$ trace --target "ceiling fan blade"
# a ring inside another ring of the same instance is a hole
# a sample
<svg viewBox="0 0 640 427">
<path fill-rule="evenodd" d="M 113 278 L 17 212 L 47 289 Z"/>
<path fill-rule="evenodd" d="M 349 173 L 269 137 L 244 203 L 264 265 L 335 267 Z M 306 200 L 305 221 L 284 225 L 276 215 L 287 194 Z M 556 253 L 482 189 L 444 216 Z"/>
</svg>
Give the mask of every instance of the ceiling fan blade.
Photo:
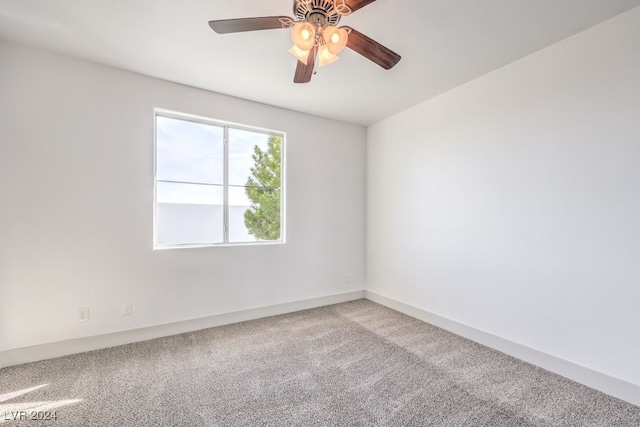
<svg viewBox="0 0 640 427">
<path fill-rule="evenodd" d="M 312 49 L 309 54 L 306 66 L 302 61 L 298 61 L 294 77 L 294 83 L 306 83 L 310 82 L 313 73 L 315 62 L 315 49 Z"/>
<path fill-rule="evenodd" d="M 345 3 L 351 10 L 353 12 L 369 4 L 374 2 L 376 0 L 345 0 Z"/>
<path fill-rule="evenodd" d="M 285 23 L 289 22 L 293 23 L 293 19 L 285 16 L 272 16 L 268 17 L 261 17 L 219 20 L 209 21 L 209 25 L 216 33 L 223 34 L 250 31 L 285 28 Z"/>
<path fill-rule="evenodd" d="M 401 56 L 372 39 L 357 31 L 349 27 L 344 27 L 350 31 L 347 41 L 347 47 L 348 47 L 358 53 L 375 63 L 386 69 L 390 69 L 396 65 L 400 60 Z"/>
</svg>

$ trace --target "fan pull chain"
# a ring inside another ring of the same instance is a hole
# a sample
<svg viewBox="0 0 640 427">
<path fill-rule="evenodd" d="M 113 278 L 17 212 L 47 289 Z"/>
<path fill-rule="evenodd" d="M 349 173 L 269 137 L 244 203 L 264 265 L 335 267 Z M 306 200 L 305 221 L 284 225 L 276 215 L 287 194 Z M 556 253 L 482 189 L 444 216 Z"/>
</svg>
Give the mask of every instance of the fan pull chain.
<svg viewBox="0 0 640 427">
<path fill-rule="evenodd" d="M 315 75 L 317 74 L 318 68 L 318 62 L 317 57 L 319 45 L 318 41 L 316 41 L 316 43 L 312 49 L 313 49 L 314 65 L 312 74 Z"/>
<path fill-rule="evenodd" d="M 346 4 L 345 0 L 334 0 L 333 2 L 333 6 L 337 13 L 344 16 L 349 14 L 353 12 L 352 11 L 350 7 Z"/>
</svg>

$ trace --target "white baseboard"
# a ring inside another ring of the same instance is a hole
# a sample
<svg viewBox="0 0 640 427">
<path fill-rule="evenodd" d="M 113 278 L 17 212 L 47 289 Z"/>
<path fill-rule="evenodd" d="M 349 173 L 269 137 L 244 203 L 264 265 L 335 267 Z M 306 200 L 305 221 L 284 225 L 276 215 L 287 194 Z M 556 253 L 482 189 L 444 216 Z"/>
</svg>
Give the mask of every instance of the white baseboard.
<svg viewBox="0 0 640 427">
<path fill-rule="evenodd" d="M 0 352 L 0 368 L 105 348 L 142 341 L 234 323 L 365 298 L 472 340 L 585 385 L 636 405 L 640 406 L 640 386 L 506 339 L 461 323 L 434 314 L 416 307 L 370 291 L 361 290 L 251 309 L 147 327 L 20 348 Z"/>
<path fill-rule="evenodd" d="M 458 322 L 448 319 L 413 306 L 365 289 L 365 298 L 436 326 L 509 355 L 557 374 L 635 405 L 640 406 L 640 386 L 558 357 L 540 351 Z"/>
<path fill-rule="evenodd" d="M 250 320 L 355 300 L 364 298 L 364 290 L 344 293 L 291 302 L 228 313 L 135 329 L 38 345 L 8 350 L 0 352 L 0 368 L 31 362 L 111 347 L 188 332 Z"/>
</svg>

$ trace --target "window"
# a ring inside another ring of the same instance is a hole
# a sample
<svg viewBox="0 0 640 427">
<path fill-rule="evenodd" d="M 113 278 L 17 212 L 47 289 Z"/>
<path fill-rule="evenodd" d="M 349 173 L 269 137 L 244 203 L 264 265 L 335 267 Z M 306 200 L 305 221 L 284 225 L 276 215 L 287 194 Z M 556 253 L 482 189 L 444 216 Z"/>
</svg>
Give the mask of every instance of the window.
<svg viewBox="0 0 640 427">
<path fill-rule="evenodd" d="M 154 247 L 159 248 L 283 242 L 283 205 L 283 172 L 284 134 L 240 126 L 226 124 L 203 118 L 156 110 L 155 122 L 155 198 Z"/>
</svg>

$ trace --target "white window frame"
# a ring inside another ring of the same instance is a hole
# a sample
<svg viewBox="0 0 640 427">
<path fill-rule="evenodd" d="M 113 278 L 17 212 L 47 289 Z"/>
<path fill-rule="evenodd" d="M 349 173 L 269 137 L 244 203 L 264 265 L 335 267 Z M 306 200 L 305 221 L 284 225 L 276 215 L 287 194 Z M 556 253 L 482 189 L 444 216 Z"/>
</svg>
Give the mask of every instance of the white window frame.
<svg viewBox="0 0 640 427">
<path fill-rule="evenodd" d="M 153 250 L 188 248 L 249 246 L 262 245 L 277 245 L 286 243 L 286 214 L 285 210 L 286 202 L 286 132 L 257 127 L 231 122 L 213 119 L 206 117 L 163 109 L 155 108 L 153 118 L 154 129 L 153 148 L 153 244 Z M 158 226 L 157 213 L 157 116 L 180 120 L 191 121 L 196 123 L 222 127 L 224 132 L 223 197 L 223 242 L 217 243 L 158 244 L 157 239 Z M 229 206 L 228 202 L 229 174 L 229 163 L 228 132 L 230 128 L 276 136 L 282 139 L 281 155 L 280 200 L 280 240 L 238 242 L 229 242 Z"/>
</svg>

